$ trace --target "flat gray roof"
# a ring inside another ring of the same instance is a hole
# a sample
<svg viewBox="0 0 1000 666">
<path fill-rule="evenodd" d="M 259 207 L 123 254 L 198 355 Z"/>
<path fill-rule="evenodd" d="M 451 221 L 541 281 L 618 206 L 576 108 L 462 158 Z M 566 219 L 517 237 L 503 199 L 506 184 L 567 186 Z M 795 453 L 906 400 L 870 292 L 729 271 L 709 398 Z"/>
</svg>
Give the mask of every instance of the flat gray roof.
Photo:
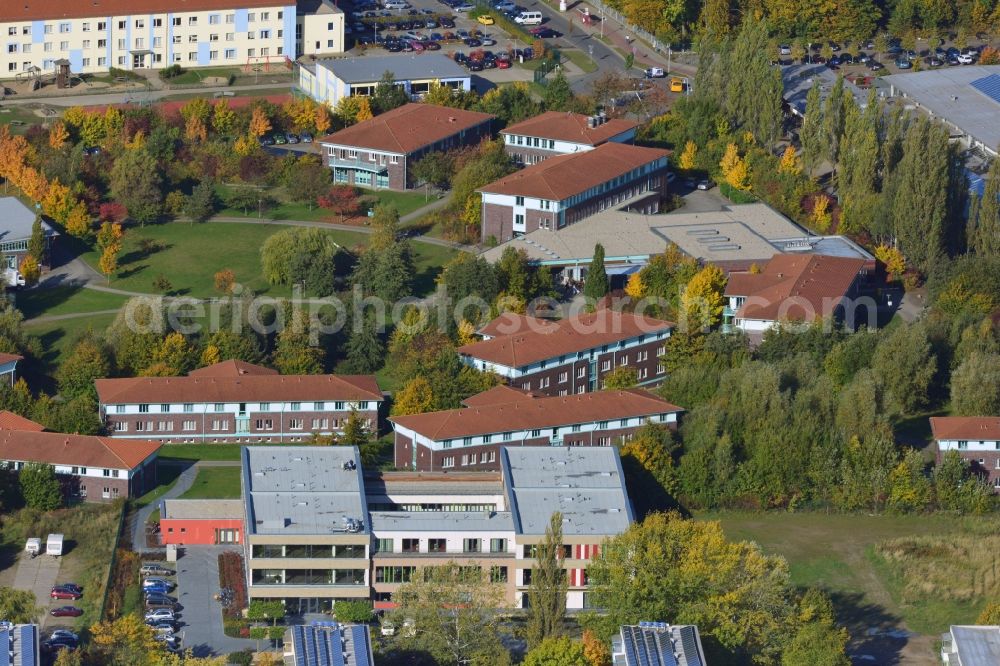
<svg viewBox="0 0 1000 666">
<path fill-rule="evenodd" d="M 383 532 L 392 531 L 421 532 L 425 531 L 442 532 L 482 532 L 513 531 L 513 517 L 510 511 L 388 511 L 388 512 L 370 512 L 372 529 L 377 535 Z"/>
<path fill-rule="evenodd" d="M 440 54 L 405 55 L 368 56 L 321 60 L 317 62 L 317 66 L 331 70 L 337 78 L 348 84 L 378 82 L 386 71 L 391 71 L 399 82 L 416 79 L 444 79 L 469 78 L 470 74 L 451 59 Z"/>
<path fill-rule="evenodd" d="M 651 256 L 662 253 L 671 241 L 688 255 L 709 262 L 734 261 L 766 261 L 777 253 L 794 251 L 872 259 L 871 255 L 850 240 L 839 236 L 814 236 L 764 203 L 739 205 L 728 205 L 717 211 L 687 213 L 682 210 L 664 214 L 650 215 L 612 210 L 604 211 L 558 230 L 539 229 L 486 251 L 482 256 L 492 263 L 498 262 L 507 245 L 524 250 L 529 258 L 547 265 L 581 265 L 590 262 L 596 243 L 604 245 L 606 259 L 643 263 Z"/>
<path fill-rule="evenodd" d="M 1000 113 L 1000 104 L 972 86 L 973 81 L 995 74 L 1000 74 L 1000 65 L 987 66 L 973 65 L 885 76 L 883 80 L 892 86 L 892 95 L 903 94 L 905 98 L 934 116 L 952 125 L 981 144 L 983 148 L 995 155 L 1000 142 L 1000 124 L 996 121 Z"/>
<path fill-rule="evenodd" d="M 781 67 L 782 81 L 784 90 L 783 95 L 793 112 L 800 116 L 804 116 L 806 105 L 806 98 L 813 85 L 818 83 L 820 87 L 820 101 L 825 101 L 836 82 L 837 73 L 824 64 L 798 64 Z M 859 108 L 864 108 L 867 104 L 867 92 L 845 79 L 844 84 L 845 91 L 853 95 Z"/>
<path fill-rule="evenodd" d="M 222 500 L 216 499 L 168 499 L 161 502 L 161 519 L 189 519 L 194 520 L 217 519 L 243 519 L 243 500 L 235 499 Z"/>
<path fill-rule="evenodd" d="M 346 534 L 349 520 L 361 522 L 357 533 L 370 533 L 360 459 L 357 447 L 337 446 L 287 446 L 273 447 L 255 446 L 242 448 L 243 474 L 243 497 L 247 518 L 246 530 L 250 534 L 284 535 L 293 534 Z M 345 469 L 345 464 L 354 468 Z"/>
<path fill-rule="evenodd" d="M 1000 627 L 994 626 L 952 626 L 951 631 L 958 654 L 961 666 L 995 666 L 1000 663 Z"/>
<path fill-rule="evenodd" d="M 33 224 L 36 216 L 35 212 L 15 197 L 0 197 L 0 242 L 10 242 L 30 238 Z M 55 234 L 54 230 L 43 219 L 42 228 L 46 235 L 51 236 Z"/>
<path fill-rule="evenodd" d="M 513 515 L 515 534 L 543 535 L 553 512 L 560 511 L 563 517 L 562 529 L 565 536 L 615 535 L 624 531 L 634 519 L 624 480 L 617 449 L 612 447 L 505 447 L 500 450 L 509 507 Z"/>
</svg>

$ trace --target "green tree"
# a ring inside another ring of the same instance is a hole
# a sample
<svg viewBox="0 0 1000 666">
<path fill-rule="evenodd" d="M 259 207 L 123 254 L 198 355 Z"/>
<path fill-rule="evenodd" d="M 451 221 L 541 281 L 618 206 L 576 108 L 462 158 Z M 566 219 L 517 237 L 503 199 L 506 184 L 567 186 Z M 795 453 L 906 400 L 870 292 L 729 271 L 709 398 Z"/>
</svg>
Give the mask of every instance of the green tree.
<svg viewBox="0 0 1000 666">
<path fill-rule="evenodd" d="M 605 269 L 604 262 L 605 252 L 602 244 L 596 244 L 594 250 L 592 258 L 585 280 L 583 295 L 592 303 L 597 302 L 607 294 L 610 288 L 608 277 Z"/>
<path fill-rule="evenodd" d="M 297 308 L 292 313 L 285 325 L 284 329 L 278 334 L 276 347 L 273 359 L 274 367 L 282 374 L 288 375 L 307 374 L 319 374 L 323 372 L 325 357 L 325 350 L 310 339 L 310 331 L 311 323 L 307 312 Z"/>
<path fill-rule="evenodd" d="M 567 575 L 560 562 L 563 548 L 562 527 L 562 513 L 554 512 L 551 516 L 542 541 L 536 548 L 534 565 L 531 570 L 531 583 L 527 593 L 529 608 L 526 630 L 526 634 L 529 647 L 537 647 L 544 640 L 562 634 L 566 607 Z"/>
<path fill-rule="evenodd" d="M 928 404 L 931 382 L 937 369 L 937 359 L 933 353 L 924 326 L 918 323 L 898 327 L 892 330 L 876 349 L 872 357 L 872 369 L 889 392 L 890 404 L 902 413 L 912 413 Z"/>
<path fill-rule="evenodd" d="M 334 605 L 333 613 L 336 620 L 342 623 L 353 624 L 368 624 L 372 622 L 374 616 L 372 606 L 370 602 L 365 600 L 337 600 Z"/>
<path fill-rule="evenodd" d="M 329 266 L 338 251 L 337 246 L 330 234 L 323 229 L 311 227 L 295 227 L 274 233 L 264 241 L 260 251 L 264 277 L 271 284 L 291 284 L 296 276 L 291 273 L 296 255 L 302 255 L 310 258 L 310 263 L 318 263 Z"/>
<path fill-rule="evenodd" d="M 569 111 L 575 102 L 575 97 L 568 81 L 561 67 L 556 69 L 556 73 L 547 81 L 543 95 L 543 104 L 546 110 L 551 111 Z"/>
<path fill-rule="evenodd" d="M 846 108 L 848 104 L 853 104 L 853 99 L 849 94 L 845 94 L 843 76 L 839 74 L 824 103 L 823 123 L 824 145 L 826 149 L 825 157 L 835 168 L 838 164 L 840 152 L 840 144 L 844 131 Z"/>
<path fill-rule="evenodd" d="M 590 666 L 584 652 L 584 646 L 580 643 L 564 636 L 546 638 L 537 645 L 529 650 L 525 657 L 523 666 Z"/>
<path fill-rule="evenodd" d="M 603 377 L 602 386 L 604 389 L 611 390 L 626 389 L 635 387 L 638 383 L 638 375 L 636 369 L 625 366 L 619 366 Z"/>
<path fill-rule="evenodd" d="M 68 399 L 81 395 L 90 395 L 93 399 L 97 397 L 94 385 L 94 379 L 109 377 L 111 368 L 111 360 L 104 342 L 96 335 L 89 333 L 80 339 L 73 348 L 72 352 L 59 367 L 56 374 L 59 390 L 62 396 Z"/>
<path fill-rule="evenodd" d="M 265 600 L 257 599 L 249 602 L 246 616 L 249 620 L 257 622 L 264 621 L 269 621 L 273 625 L 285 618 L 286 611 L 284 603 L 280 600 Z"/>
<path fill-rule="evenodd" d="M 27 247 L 27 253 L 34 257 L 39 264 L 44 265 L 48 265 L 48 249 L 41 221 L 41 217 L 37 215 L 33 223 Z"/>
<path fill-rule="evenodd" d="M 505 594 L 503 584 L 495 581 L 491 571 L 480 567 L 470 567 L 448 562 L 447 564 L 424 568 L 422 576 L 414 576 L 393 595 L 398 608 L 389 616 L 397 627 L 402 627 L 405 620 L 412 621 L 412 632 L 400 631 L 390 642 L 391 647 L 403 651 L 424 651 L 438 664 L 453 666 L 464 664 L 489 664 L 493 666 L 510 666 L 510 654 L 500 641 Z"/>
<path fill-rule="evenodd" d="M 377 329 L 377 324 L 373 315 L 361 316 L 361 321 L 355 321 L 348 339 L 346 357 L 346 370 L 351 373 L 362 374 L 373 372 L 384 365 L 385 346 Z"/>
<path fill-rule="evenodd" d="M 971 249 L 981 256 L 993 257 L 1000 256 L 1000 160 L 994 159 L 991 163 L 985 183 L 984 192 L 980 202 L 977 215 L 970 214 L 969 222 L 970 226 L 969 243 Z"/>
<path fill-rule="evenodd" d="M 844 133 L 840 144 L 838 173 L 841 208 L 840 229 L 847 231 L 871 231 L 874 226 L 874 213 L 877 207 L 878 194 L 875 189 L 878 181 L 879 136 L 880 124 L 883 113 L 875 92 L 871 89 L 865 110 L 859 109 L 850 96 L 845 112 Z"/>
<path fill-rule="evenodd" d="M 517 82 L 512 84 L 498 87 L 487 92 L 481 99 L 479 103 L 479 110 L 496 115 L 506 125 L 516 123 L 539 114 L 541 107 L 533 97 L 526 83 Z"/>
<path fill-rule="evenodd" d="M 840 471 L 841 483 L 836 499 L 837 504 L 847 510 L 859 510 L 882 511 L 889 496 L 889 478 L 899 459 L 899 455 L 894 443 L 891 431 L 884 427 L 862 436 L 853 436 L 844 448 Z"/>
<path fill-rule="evenodd" d="M 411 171 L 413 179 L 419 183 L 425 183 L 433 187 L 443 189 L 447 188 L 452 178 L 455 174 L 455 163 L 454 156 L 450 153 L 442 151 L 434 151 L 428 153 L 413 164 Z"/>
<path fill-rule="evenodd" d="M 339 442 L 344 445 L 357 446 L 361 446 L 370 442 L 372 437 L 372 433 L 367 423 L 354 408 L 352 409 L 344 426 L 342 435 Z"/>
<path fill-rule="evenodd" d="M 781 658 L 781 666 L 851 666 L 851 661 L 845 651 L 849 637 L 846 629 L 834 626 L 832 622 L 807 622 L 799 629 L 783 652 Z"/>
<path fill-rule="evenodd" d="M 499 293 L 498 274 L 499 268 L 507 254 L 506 249 L 499 263 L 495 266 L 480 256 L 476 256 L 465 252 L 458 254 L 444 266 L 440 278 L 440 284 L 447 288 L 447 293 L 452 303 L 457 303 L 471 296 L 477 296 L 488 302 L 492 303 Z M 460 313 L 463 317 L 467 313 Z"/>
<path fill-rule="evenodd" d="M 53 510 L 62 507 L 63 501 L 60 483 L 55 473 L 53 466 L 39 463 L 27 463 L 20 471 L 19 476 L 22 496 L 27 507 L 46 511 Z"/>
<path fill-rule="evenodd" d="M 433 390 L 429 382 L 424 378 L 419 376 L 411 379 L 394 395 L 392 410 L 392 415 L 397 416 L 424 413 L 432 410 L 434 406 Z"/>
<path fill-rule="evenodd" d="M 408 103 L 407 95 L 401 84 L 396 84 L 396 77 L 393 72 L 386 70 L 377 84 L 374 93 L 371 98 L 371 104 L 376 114 L 384 113 Z"/>
<path fill-rule="evenodd" d="M 145 624 L 139 614 L 126 614 L 116 620 L 100 622 L 91 627 L 91 656 L 99 663 L 106 666 L 133 666 L 138 663 L 153 664 L 167 653 L 163 644 L 155 639 L 153 629 Z"/>
<path fill-rule="evenodd" d="M 921 116 L 909 126 L 903 144 L 903 156 L 893 177 L 896 182 L 893 205 L 894 230 L 900 248 L 910 263 L 925 272 L 929 271 L 945 252 L 946 242 L 949 161 L 951 157 L 947 131 Z"/>
<path fill-rule="evenodd" d="M 185 198 L 184 207 L 184 214 L 192 223 L 202 223 L 208 220 L 215 214 L 217 207 L 217 199 L 214 184 L 211 180 L 206 178 L 196 185 L 189 196 Z"/>
<path fill-rule="evenodd" d="M 599 557 L 588 567 L 588 579 L 594 606 L 605 609 L 606 615 L 586 618 L 585 622 L 603 630 L 602 636 L 610 636 L 621 624 L 634 624 L 647 617 L 670 617 L 672 622 L 697 624 L 700 632 L 736 655 L 754 655 L 755 659 L 774 659 L 785 640 L 791 603 L 791 586 L 786 562 L 779 557 L 765 555 L 753 542 L 731 542 L 726 540 L 718 522 L 686 520 L 675 514 L 653 513 L 604 544 Z M 721 659 L 724 664 L 734 660 Z"/>
<path fill-rule="evenodd" d="M 805 110 L 800 133 L 800 139 L 802 147 L 802 161 L 807 173 L 811 173 L 828 154 L 826 133 L 822 130 L 825 124 L 819 84 L 817 80 L 807 93 Z"/>
<path fill-rule="evenodd" d="M 21 624 L 28 624 L 36 622 L 44 609 L 37 606 L 34 594 L 28 590 L 20 590 L 9 587 L 0 587 L 0 616 L 10 622 Z"/>
<path fill-rule="evenodd" d="M 410 245 L 405 241 L 393 241 L 387 248 L 377 250 L 371 246 L 363 253 L 352 274 L 352 282 L 359 287 L 365 295 L 372 295 L 382 299 L 387 304 L 392 304 L 412 294 L 412 280 L 415 273 Z"/>
<path fill-rule="evenodd" d="M 951 401 L 952 411 L 955 415 L 968 416 L 1000 415 L 1000 354 L 974 351 L 961 364 L 951 376 Z"/>
<path fill-rule="evenodd" d="M 109 185 L 112 197 L 126 207 L 129 217 L 143 225 L 154 220 L 162 213 L 164 197 L 162 176 L 156 160 L 146 149 L 127 150 L 116 159 L 110 173 Z"/>
<path fill-rule="evenodd" d="M 769 49 L 770 40 L 767 23 L 748 16 L 743 22 L 735 40 L 723 42 L 726 49 L 716 67 L 727 68 L 722 77 L 724 83 L 711 91 L 715 96 L 735 127 L 752 134 L 755 140 L 764 145 L 770 145 L 778 136 L 782 119 L 782 85 L 780 71 L 771 65 L 773 49 Z"/>
<path fill-rule="evenodd" d="M 889 481 L 888 509 L 902 513 L 916 511 L 921 511 L 927 508 L 931 499 L 931 482 L 924 473 L 924 460 L 917 450 L 909 450 L 890 474 Z"/>
<path fill-rule="evenodd" d="M 296 203 L 305 204 L 312 210 L 317 203 L 319 197 L 329 190 L 331 179 L 331 170 L 321 162 L 319 158 L 313 155 L 304 155 L 297 160 L 288 172 L 285 184 L 288 194 Z"/>
</svg>

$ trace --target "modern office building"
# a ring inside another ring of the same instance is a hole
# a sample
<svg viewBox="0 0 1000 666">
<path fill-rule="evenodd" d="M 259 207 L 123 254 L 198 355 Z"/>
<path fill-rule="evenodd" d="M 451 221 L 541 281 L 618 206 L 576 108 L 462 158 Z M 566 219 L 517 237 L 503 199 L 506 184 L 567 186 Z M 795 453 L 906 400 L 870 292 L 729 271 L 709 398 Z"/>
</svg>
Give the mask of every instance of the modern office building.
<svg viewBox="0 0 1000 666">
<path fill-rule="evenodd" d="M 470 399 L 463 408 L 418 414 L 390 417 L 395 433 L 395 467 L 420 471 L 485 470 L 499 469 L 498 454 L 503 447 L 523 447 L 527 446 L 610 447 L 626 441 L 647 422 L 662 424 L 676 430 L 679 415 L 683 409 L 643 390 L 614 390 L 564 396 L 542 396 L 506 387 L 497 387 Z"/>
<path fill-rule="evenodd" d="M 554 512 L 562 513 L 563 559 L 568 581 L 567 606 L 575 610 L 588 606 L 586 570 L 590 560 L 598 556 L 603 541 L 624 531 L 635 520 L 616 449 L 559 447 L 501 448 L 498 456 L 499 472 L 452 473 L 362 472 L 358 451 L 353 447 L 243 447 L 242 459 L 245 548 L 250 599 L 283 599 L 291 612 L 328 612 L 337 599 L 372 598 L 376 608 L 393 608 L 393 594 L 423 568 L 453 562 L 488 570 L 492 580 L 503 585 L 507 605 L 523 607 L 535 553 Z"/>
<path fill-rule="evenodd" d="M 612 638 L 612 662 L 614 666 L 708 666 L 697 627 L 693 625 L 670 625 L 664 622 L 641 622 L 637 625 L 621 625 L 619 635 Z"/>
<path fill-rule="evenodd" d="M 340 432 L 350 415 L 355 412 L 371 429 L 377 428 L 379 411 L 383 398 L 374 376 L 346 375 L 279 375 L 272 369 L 236 361 L 227 361 L 191 372 L 186 377 L 146 377 L 99 379 L 95 382 L 101 415 L 114 438 L 152 438 L 163 442 L 195 442 L 290 443 L 307 441 L 315 435 L 327 436 Z"/>
<path fill-rule="evenodd" d="M 345 97 L 356 96 L 371 96 L 386 72 L 392 73 L 397 86 L 402 87 L 408 95 L 415 98 L 427 93 L 432 85 L 442 85 L 458 90 L 468 91 L 472 89 L 471 74 L 448 57 L 434 53 L 422 53 L 418 55 L 396 55 L 355 57 L 321 60 L 300 64 L 298 78 L 298 88 L 318 102 L 334 107 Z"/>
<path fill-rule="evenodd" d="M 969 462 L 973 470 L 979 474 L 994 488 L 994 492 L 1000 492 L 1000 416 L 983 416 L 981 417 L 930 417 L 930 424 L 933 438 L 936 444 L 936 455 L 938 464 L 946 452 L 954 450 L 965 460 Z"/>
<path fill-rule="evenodd" d="M 667 152 L 663 150 L 609 142 L 586 151 L 552 157 L 502 178 L 478 189 L 482 194 L 482 238 L 485 243 L 490 239 L 502 243 L 539 229 L 558 230 L 609 208 L 622 207 L 648 214 L 659 212 L 661 199 L 667 190 Z"/>
<path fill-rule="evenodd" d="M 500 132 L 506 151 L 517 164 L 524 165 L 535 164 L 553 156 L 588 151 L 608 142 L 633 144 L 638 123 L 624 119 L 609 119 L 601 114 L 590 116 L 569 112 L 549 111 L 509 126 Z"/>
<path fill-rule="evenodd" d="M 621 367 L 634 369 L 640 385 L 655 384 L 663 379 L 665 372 L 661 359 L 665 352 L 665 342 L 672 330 L 673 323 L 635 314 L 601 309 L 594 312 L 553 320 L 501 316 L 486 326 L 486 330 L 496 333 L 483 340 L 460 346 L 458 352 L 463 362 L 479 370 L 498 374 L 514 387 L 553 396 L 561 396 L 601 390 L 606 375 Z"/>
<path fill-rule="evenodd" d="M 84 3 L 66 0 L 19 0 L 0 3 L 0 34 L 6 35 L 6 46 L 0 54 L 0 76 L 11 78 L 55 76 L 57 61 L 68 63 L 71 73 L 105 73 L 111 68 L 129 69 L 207 66 L 265 66 L 287 63 L 303 54 L 331 53 L 344 51 L 344 13 L 330 0 L 306 0 L 299 6 L 291 0 L 96 0 Z"/>
<path fill-rule="evenodd" d="M 492 125 L 495 115 L 434 105 L 412 103 L 389 111 L 341 130 L 320 140 L 336 182 L 370 187 L 402 190 L 413 186 L 412 165 L 429 152 L 441 152 L 476 144 L 491 137 Z"/>
</svg>

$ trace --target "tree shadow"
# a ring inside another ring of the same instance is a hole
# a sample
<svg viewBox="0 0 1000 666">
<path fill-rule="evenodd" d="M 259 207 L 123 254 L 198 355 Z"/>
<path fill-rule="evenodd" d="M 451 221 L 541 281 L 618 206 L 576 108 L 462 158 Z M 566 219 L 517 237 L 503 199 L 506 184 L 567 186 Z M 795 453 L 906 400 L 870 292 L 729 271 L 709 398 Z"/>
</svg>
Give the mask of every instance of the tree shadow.
<svg viewBox="0 0 1000 666">
<path fill-rule="evenodd" d="M 902 651 L 909 641 L 909 636 L 903 627 L 902 618 L 887 611 L 884 607 L 867 601 L 860 592 L 827 591 L 835 610 L 837 622 L 847 628 L 851 637 L 847 648 L 851 655 L 872 655 L 875 659 L 873 663 L 888 666 L 902 663 Z"/>
<path fill-rule="evenodd" d="M 125 279 L 131 277 L 140 273 L 147 269 L 148 265 L 142 264 L 144 265 L 135 266 L 119 272 L 116 277 L 120 279 Z"/>
</svg>

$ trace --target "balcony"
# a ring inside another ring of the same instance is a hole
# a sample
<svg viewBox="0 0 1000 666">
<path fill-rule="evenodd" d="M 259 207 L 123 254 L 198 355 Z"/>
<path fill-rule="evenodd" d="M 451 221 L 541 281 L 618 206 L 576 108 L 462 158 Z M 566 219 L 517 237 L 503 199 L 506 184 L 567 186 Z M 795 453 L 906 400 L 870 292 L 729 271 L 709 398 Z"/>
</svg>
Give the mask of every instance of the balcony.
<svg viewBox="0 0 1000 666">
<path fill-rule="evenodd" d="M 367 171 L 372 173 L 381 174 L 387 173 L 387 165 L 381 165 L 366 159 L 354 158 L 341 158 L 328 156 L 328 166 L 332 168 L 340 168 Z"/>
</svg>

